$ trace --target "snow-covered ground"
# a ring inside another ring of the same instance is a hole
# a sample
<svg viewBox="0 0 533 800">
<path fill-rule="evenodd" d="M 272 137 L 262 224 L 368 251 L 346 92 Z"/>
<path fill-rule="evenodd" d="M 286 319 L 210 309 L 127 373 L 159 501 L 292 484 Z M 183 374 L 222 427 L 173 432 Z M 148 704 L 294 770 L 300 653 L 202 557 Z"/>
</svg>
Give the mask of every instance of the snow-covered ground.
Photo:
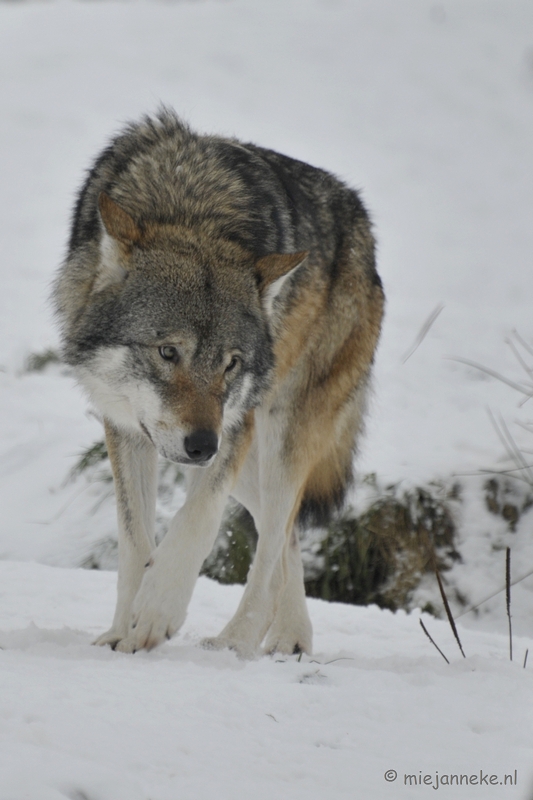
<svg viewBox="0 0 533 800">
<path fill-rule="evenodd" d="M 225 587 L 201 578 L 181 637 L 158 650 L 133 657 L 90 646 L 91 638 L 106 628 L 114 596 L 114 576 L 108 572 L 60 569 L 36 564 L 0 562 L 1 607 L 0 616 L 0 742 L 0 797 L 4 800 L 190 800 L 279 797 L 292 800 L 414 798 L 440 796 L 459 798 L 493 797 L 530 800 L 533 757 L 532 672 L 508 661 L 506 637 L 461 630 L 467 660 L 462 659 L 446 624 L 426 617 L 427 626 L 452 663 L 448 666 L 421 634 L 416 616 L 311 600 L 316 639 L 315 655 L 241 662 L 233 653 L 205 651 L 195 646 L 202 635 L 216 633 L 238 604 L 241 587 Z M 478 783 L 455 787 L 437 784 L 436 775 L 473 775 Z M 421 775 L 434 785 L 406 785 L 404 775 Z M 479 788 L 479 774 L 498 777 L 492 789 Z M 519 661 L 533 641 L 514 639 Z M 395 769 L 397 780 L 387 783 L 384 775 Z M 514 783 L 499 785 L 510 774 Z"/>
<path fill-rule="evenodd" d="M 530 717 L 531 669 L 508 663 L 502 595 L 487 605 L 482 630 L 462 630 L 468 660 L 462 660 L 443 622 L 426 622 L 453 663 L 448 667 L 421 633 L 416 616 L 311 602 L 319 665 L 293 659 L 240 663 L 230 653 L 205 653 L 194 646 L 201 636 L 216 633 L 236 605 L 241 589 L 200 581 L 183 635 L 157 652 L 129 657 L 89 647 L 91 638 L 110 623 L 115 575 L 68 569 L 81 563 L 96 541 L 114 533 L 112 502 L 95 511 L 96 487 L 63 483 L 79 452 L 102 435 L 72 380 L 55 367 L 41 374 L 22 371 L 28 354 L 58 345 L 47 297 L 51 278 L 63 254 L 74 192 L 91 160 L 119 124 L 167 102 L 201 130 L 233 134 L 330 169 L 361 189 L 375 221 L 381 271 L 388 296 L 386 321 L 376 365 L 374 398 L 359 464 L 361 472 L 376 472 L 381 482 L 426 483 L 459 475 L 463 486 L 462 551 L 466 561 L 456 569 L 456 585 L 475 603 L 503 585 L 502 547 L 513 546 L 513 578 L 533 570 L 532 522 L 526 513 L 514 533 L 484 508 L 478 471 L 511 466 L 485 409 L 501 412 L 522 452 L 533 451 L 533 435 L 520 426 L 532 421 L 533 409 L 514 389 L 448 356 L 471 360 L 522 383 L 527 376 L 505 341 L 515 329 L 533 343 L 533 7 L 530 0 L 402 0 L 256 0 L 80 3 L 0 3 L 0 237 L 0 508 L 0 734 L 1 738 L 0 800 L 139 798 L 268 797 L 419 797 L 426 788 L 402 786 L 403 773 L 518 772 L 519 785 L 491 790 L 474 786 L 438 790 L 452 796 L 531 797 L 533 742 Z M 518 661 L 533 643 L 533 582 L 531 577 L 514 588 Z M 418 349 L 403 363 L 425 320 L 441 303 L 444 307 Z M 399 771 L 395 783 L 383 780 L 387 768 Z"/>
</svg>

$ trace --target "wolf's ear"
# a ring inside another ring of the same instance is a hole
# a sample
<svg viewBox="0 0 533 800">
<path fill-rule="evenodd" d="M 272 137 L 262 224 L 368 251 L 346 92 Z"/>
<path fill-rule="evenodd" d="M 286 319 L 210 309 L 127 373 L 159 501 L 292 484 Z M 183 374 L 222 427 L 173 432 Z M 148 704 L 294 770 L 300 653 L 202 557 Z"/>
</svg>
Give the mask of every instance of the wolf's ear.
<svg viewBox="0 0 533 800">
<path fill-rule="evenodd" d="M 287 254 L 270 254 L 260 259 L 256 262 L 256 273 L 258 284 L 258 290 L 264 306 L 269 316 L 272 312 L 272 306 L 275 299 L 281 290 L 286 280 L 296 271 L 309 255 L 309 251 L 302 251 L 297 253 Z"/>
<path fill-rule="evenodd" d="M 127 245 L 131 245 L 137 243 L 141 238 L 141 232 L 132 217 L 105 193 L 101 192 L 98 198 L 98 205 L 102 221 L 106 231 L 112 238 L 121 243 Z"/>
<path fill-rule="evenodd" d="M 128 271 L 129 254 L 132 245 L 140 240 L 142 234 L 134 221 L 125 211 L 106 194 L 101 192 L 98 199 L 98 205 L 104 230 L 100 245 L 100 261 L 98 271 L 92 289 L 93 293 L 97 293 L 113 285 L 123 284 Z"/>
</svg>

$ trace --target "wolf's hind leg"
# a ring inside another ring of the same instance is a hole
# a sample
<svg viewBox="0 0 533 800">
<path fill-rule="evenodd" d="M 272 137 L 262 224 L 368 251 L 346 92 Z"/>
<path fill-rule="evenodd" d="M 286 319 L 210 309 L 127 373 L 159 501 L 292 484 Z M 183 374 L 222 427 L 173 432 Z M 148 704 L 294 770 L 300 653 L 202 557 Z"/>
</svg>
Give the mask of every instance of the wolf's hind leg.
<svg viewBox="0 0 533 800">
<path fill-rule="evenodd" d="M 118 568 L 117 603 L 112 627 L 93 643 L 100 645 L 110 644 L 113 649 L 127 635 L 131 618 L 133 601 L 141 584 L 145 567 L 155 546 L 154 530 L 157 470 L 157 454 L 153 445 L 144 437 L 120 431 L 105 420 L 106 443 L 114 477 L 118 520 Z"/>
<path fill-rule="evenodd" d="M 274 576 L 275 583 L 282 585 L 275 613 L 274 620 L 268 632 L 263 651 L 268 654 L 276 652 L 287 654 L 291 654 L 303 652 L 310 654 L 312 650 L 312 626 L 307 607 L 305 595 L 303 567 L 300 550 L 298 525 L 295 525 L 285 547 L 282 556 L 275 571 L 281 572 L 281 577 Z"/>
</svg>

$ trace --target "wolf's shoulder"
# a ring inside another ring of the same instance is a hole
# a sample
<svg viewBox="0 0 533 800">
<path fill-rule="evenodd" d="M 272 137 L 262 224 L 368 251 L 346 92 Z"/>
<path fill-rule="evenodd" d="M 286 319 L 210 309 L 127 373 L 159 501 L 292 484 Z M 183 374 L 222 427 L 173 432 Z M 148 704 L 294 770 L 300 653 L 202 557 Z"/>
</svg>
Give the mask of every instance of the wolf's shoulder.
<svg viewBox="0 0 533 800">
<path fill-rule="evenodd" d="M 89 242 L 97 241 L 101 233 L 97 208 L 100 191 L 107 193 L 140 224 L 147 221 L 196 227 L 207 222 L 215 233 L 238 241 L 259 255 L 296 249 L 309 249 L 317 239 L 335 235 L 335 228 L 353 225 L 355 219 L 366 220 L 366 212 L 358 194 L 330 172 L 274 150 L 230 137 L 197 133 L 171 109 L 162 107 L 157 113 L 126 125 L 97 156 L 79 193 L 73 216 L 70 244 L 70 252 Z"/>
</svg>

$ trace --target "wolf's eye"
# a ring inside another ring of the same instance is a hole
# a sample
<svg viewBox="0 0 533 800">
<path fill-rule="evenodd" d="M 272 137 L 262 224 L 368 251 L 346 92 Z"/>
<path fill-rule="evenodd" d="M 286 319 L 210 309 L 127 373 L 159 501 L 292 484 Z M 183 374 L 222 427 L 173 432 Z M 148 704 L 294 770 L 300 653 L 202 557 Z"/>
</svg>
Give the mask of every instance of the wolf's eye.
<svg viewBox="0 0 533 800">
<path fill-rule="evenodd" d="M 162 358 L 167 361 L 177 364 L 179 361 L 179 355 L 178 351 L 176 347 L 167 345 L 159 347 L 159 353 Z"/>
<path fill-rule="evenodd" d="M 225 369 L 225 373 L 227 374 L 229 373 L 236 372 L 241 363 L 241 359 L 237 356 L 233 356 L 231 360 Z"/>
</svg>

